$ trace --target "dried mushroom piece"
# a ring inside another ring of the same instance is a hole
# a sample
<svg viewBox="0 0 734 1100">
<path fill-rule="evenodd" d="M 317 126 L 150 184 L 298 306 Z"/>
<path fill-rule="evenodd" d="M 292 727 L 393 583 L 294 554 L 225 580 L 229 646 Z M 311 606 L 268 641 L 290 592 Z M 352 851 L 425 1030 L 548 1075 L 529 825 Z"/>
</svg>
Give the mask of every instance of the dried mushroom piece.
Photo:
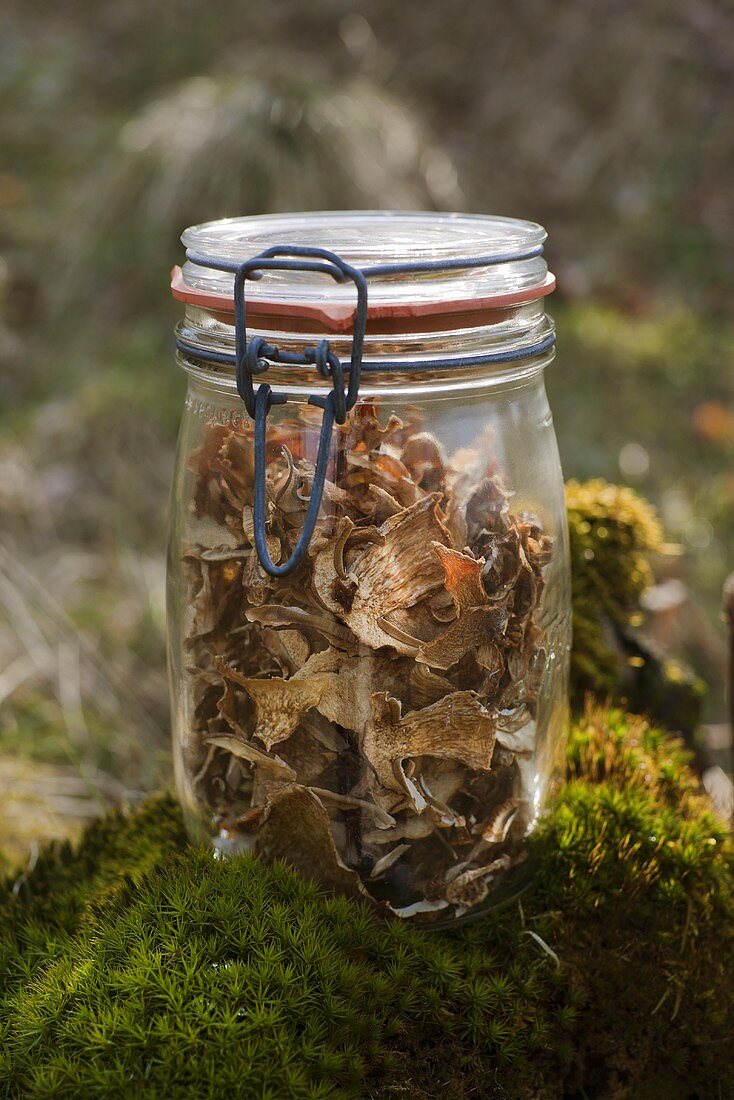
<svg viewBox="0 0 734 1100">
<path fill-rule="evenodd" d="M 519 802 L 518 798 L 510 798 L 495 807 L 487 819 L 480 825 L 476 826 L 474 830 L 486 844 L 500 844 L 505 841 L 510 827 L 517 813 Z"/>
<path fill-rule="evenodd" d="M 254 733 L 268 748 L 290 737 L 302 723 L 309 710 L 315 709 L 328 720 L 346 729 L 360 730 L 369 722 L 372 712 L 370 685 L 374 682 L 391 682 L 396 671 L 391 661 L 379 655 L 362 658 L 351 658 L 335 649 L 329 647 L 310 656 L 301 669 L 289 678 L 272 677 L 268 678 L 246 677 L 220 660 L 214 662 L 221 675 L 241 687 L 253 701 L 256 714 L 256 726 Z"/>
<path fill-rule="evenodd" d="M 294 675 L 291 679 L 246 677 L 219 659 L 215 665 L 224 678 L 231 680 L 245 691 L 255 705 L 257 724 L 254 732 L 268 749 L 285 740 L 296 731 L 304 714 L 318 703 L 325 689 L 325 677 Z"/>
<path fill-rule="evenodd" d="M 247 420 L 207 427 L 202 445 L 192 457 L 197 542 L 185 552 L 184 571 L 190 608 L 186 642 L 191 690 L 189 742 L 183 748 L 193 790 L 225 835 L 250 846 L 267 862 L 283 858 L 305 876 L 350 897 L 371 897 L 400 917 L 429 921 L 470 911 L 485 903 L 497 878 L 522 858 L 519 843 L 533 817 L 536 798 L 537 700 L 546 663 L 545 637 L 537 616 L 553 545 L 537 516 L 518 510 L 490 458 L 492 445 L 447 456 L 439 441 L 424 429 L 418 412 L 405 421 L 391 415 L 383 427 L 374 403 L 364 402 L 337 428 L 319 517 L 307 557 L 289 578 L 272 579 L 256 560 L 252 515 L 252 428 Z M 320 421 L 315 409 L 301 405 L 297 415 L 273 424 L 267 452 L 267 544 L 276 562 L 291 554 L 311 497 Z"/>
<path fill-rule="evenodd" d="M 377 693 L 372 696 L 373 708 L 372 720 L 366 725 L 361 741 L 361 749 L 381 786 L 387 790 L 405 792 L 415 812 L 422 813 L 429 803 L 414 778 L 408 775 L 403 765 L 406 760 L 426 756 L 457 760 L 474 769 L 489 770 L 496 737 L 496 719 L 484 707 L 475 693 L 459 691 L 452 694 L 429 706 L 402 716 L 400 702 L 386 693 Z"/>
<path fill-rule="evenodd" d="M 407 467 L 414 482 L 425 491 L 443 493 L 445 489 L 447 460 L 443 449 L 434 436 L 427 432 L 419 432 L 409 436 L 402 449 L 401 462 Z"/>
<path fill-rule="evenodd" d="M 307 635 L 311 634 L 325 642 L 350 654 L 362 653 L 363 648 L 351 632 L 340 624 L 335 618 L 322 610 L 310 610 L 295 606 L 276 604 L 269 604 L 258 607 L 247 608 L 244 613 L 248 621 L 277 629 L 296 627 Z"/>
<path fill-rule="evenodd" d="M 344 865 L 337 851 L 331 829 L 330 818 L 320 799 L 311 791 L 303 787 L 292 785 L 276 793 L 266 807 L 258 827 L 255 852 L 267 865 L 282 859 L 303 876 L 334 892 L 358 899 L 368 897 L 358 874 Z"/>
<path fill-rule="evenodd" d="M 315 593 L 322 604 L 345 623 L 363 644 L 374 649 L 387 646 L 412 656 L 416 649 L 385 629 L 391 615 L 402 610 L 409 611 L 423 598 L 436 592 L 442 583 L 443 575 L 438 560 L 425 552 L 433 541 L 448 542 L 449 536 L 439 514 L 437 494 L 430 494 L 386 520 L 378 530 L 379 541 L 369 544 L 347 566 L 344 555 L 348 553 L 351 532 L 345 519 L 334 539 L 320 550 L 314 562 L 313 579 Z"/>
<path fill-rule="evenodd" d="M 444 886 L 443 895 L 445 900 L 464 909 L 469 909 L 483 901 L 489 892 L 490 883 L 497 874 L 508 869 L 510 865 L 510 860 L 508 856 L 501 856 L 488 865 L 463 871 Z"/>
<path fill-rule="evenodd" d="M 459 661 L 469 651 L 490 645 L 504 632 L 508 617 L 504 604 L 491 603 L 482 581 L 483 561 L 434 542 L 433 548 L 438 557 L 444 572 L 444 587 L 454 600 L 455 616 L 443 633 L 421 646 L 416 659 L 436 668 L 449 669 Z"/>
<path fill-rule="evenodd" d="M 272 773 L 274 777 L 284 781 L 292 781 L 296 779 L 296 772 L 284 761 L 277 756 L 271 755 L 263 751 L 248 741 L 231 734 L 219 734 L 211 736 L 206 739 L 206 744 L 223 749 L 237 757 Z"/>
<path fill-rule="evenodd" d="M 499 714 L 497 729 L 497 741 L 504 748 L 515 754 L 531 753 L 535 745 L 537 733 L 536 723 L 526 706 L 522 706 L 510 717 L 502 713 Z"/>
</svg>

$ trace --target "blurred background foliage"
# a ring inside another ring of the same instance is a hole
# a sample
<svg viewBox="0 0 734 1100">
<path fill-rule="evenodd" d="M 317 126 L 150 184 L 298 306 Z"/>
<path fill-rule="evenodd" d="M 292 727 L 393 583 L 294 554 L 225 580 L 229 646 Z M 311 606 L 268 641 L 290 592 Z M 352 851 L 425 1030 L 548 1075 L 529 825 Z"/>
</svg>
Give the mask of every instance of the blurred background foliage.
<svg viewBox="0 0 734 1100">
<path fill-rule="evenodd" d="M 734 564 L 734 328 L 730 305 L 734 257 L 734 145 L 734 9 L 710 0 L 596 0 L 591 4 L 528 0 L 510 4 L 325 0 L 173 1 L 152 7 L 141 0 L 5 0 L 0 18 L 0 621 L 0 788 L 14 792 L 5 831 L 49 836 L 125 793 L 152 788 L 168 776 L 164 641 L 164 542 L 166 502 L 184 381 L 173 365 L 171 330 L 178 311 L 167 290 L 168 270 L 182 257 L 177 235 L 188 224 L 225 215 L 327 207 L 452 208 L 526 217 L 543 222 L 550 232 L 549 258 L 560 284 L 552 306 L 559 328 L 559 356 L 547 378 L 567 477 L 601 476 L 633 486 L 656 504 L 676 552 L 662 555 L 646 607 L 652 636 L 710 684 L 706 716 L 709 744 L 725 758 L 724 639 L 719 610 L 722 580 Z"/>
</svg>

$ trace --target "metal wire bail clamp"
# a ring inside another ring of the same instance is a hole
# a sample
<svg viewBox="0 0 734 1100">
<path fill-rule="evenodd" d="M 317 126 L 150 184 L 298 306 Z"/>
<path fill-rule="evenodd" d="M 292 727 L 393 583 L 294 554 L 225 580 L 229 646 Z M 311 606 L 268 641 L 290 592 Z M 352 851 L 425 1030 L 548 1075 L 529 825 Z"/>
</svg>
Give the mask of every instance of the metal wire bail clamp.
<svg viewBox="0 0 734 1100">
<path fill-rule="evenodd" d="M 190 253 L 187 257 L 194 263 L 234 271 L 235 370 L 237 390 L 254 422 L 254 494 L 253 517 L 255 548 L 261 565 L 272 577 L 283 577 L 294 571 L 303 559 L 312 537 L 322 500 L 334 420 L 341 425 L 358 400 L 367 313 L 367 282 L 363 273 L 329 250 L 307 246 L 274 246 L 236 266 Z M 253 378 L 266 372 L 271 362 L 292 365 L 314 365 L 323 377 L 331 380 L 332 388 L 327 396 L 311 395 L 307 403 L 322 408 L 323 415 L 311 494 L 302 530 L 290 557 L 282 564 L 273 563 L 267 546 L 266 527 L 266 470 L 267 416 L 272 405 L 287 403 L 286 394 L 276 394 L 264 380 L 254 389 Z M 340 284 L 351 278 L 357 291 L 348 382 L 345 390 L 343 364 L 326 339 L 300 353 L 283 351 L 259 337 L 247 338 L 245 284 L 247 278 L 260 278 L 264 270 L 292 270 L 324 272 Z"/>
</svg>

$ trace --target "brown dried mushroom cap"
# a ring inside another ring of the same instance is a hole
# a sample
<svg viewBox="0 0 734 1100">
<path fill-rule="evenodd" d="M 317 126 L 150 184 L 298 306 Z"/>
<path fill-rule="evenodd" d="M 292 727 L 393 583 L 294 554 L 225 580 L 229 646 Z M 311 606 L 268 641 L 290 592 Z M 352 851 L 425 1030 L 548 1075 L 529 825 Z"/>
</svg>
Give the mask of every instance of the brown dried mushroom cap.
<svg viewBox="0 0 734 1100">
<path fill-rule="evenodd" d="M 527 753 L 532 752 L 536 741 L 537 729 L 535 719 L 531 716 L 526 707 L 520 708 L 519 721 L 509 722 L 499 713 L 497 728 L 497 742 L 504 748 L 514 753 Z"/>
<path fill-rule="evenodd" d="M 356 872 L 347 868 L 338 854 L 332 834 L 329 816 L 320 799 L 305 787 L 294 785 L 277 792 L 267 806 L 257 833 L 255 849 L 257 855 L 267 864 L 283 860 L 305 877 L 334 892 L 357 899 L 369 897 Z"/>
<path fill-rule="evenodd" d="M 427 492 L 444 491 L 447 465 L 445 452 L 435 436 L 427 432 L 421 432 L 410 435 L 402 449 L 401 460 L 404 466 L 408 468 L 415 483 Z"/>
<path fill-rule="evenodd" d="M 303 715 L 319 703 L 328 682 L 325 676 L 304 676 L 296 673 L 291 679 L 245 677 L 218 658 L 215 665 L 223 677 L 232 681 L 246 692 L 255 704 L 257 720 L 255 734 L 269 750 L 273 745 L 285 740 L 296 730 Z"/>
<path fill-rule="evenodd" d="M 394 414 L 390 415 L 384 428 L 382 426 L 378 417 L 375 403 L 369 401 L 359 402 L 346 424 L 338 428 L 342 436 L 340 450 L 371 452 L 389 443 L 398 443 L 404 434 L 404 422 Z"/>
<path fill-rule="evenodd" d="M 438 701 L 454 691 L 454 687 L 448 679 L 431 671 L 425 664 L 413 664 L 409 673 L 409 699 L 412 709 L 424 707 Z"/>
<path fill-rule="evenodd" d="M 428 803 L 415 783 L 409 779 L 403 766 L 405 760 L 423 756 L 432 756 L 460 761 L 471 768 L 489 771 L 495 742 L 495 717 L 487 711 L 474 692 L 458 691 L 429 706 L 402 716 L 400 702 L 384 692 L 373 694 L 373 719 L 364 732 L 361 747 L 381 786 L 389 790 L 405 792 L 416 812 L 421 813 Z"/>
<path fill-rule="evenodd" d="M 396 515 L 401 511 L 403 507 L 397 499 L 384 489 L 377 485 L 372 484 L 367 487 L 368 495 L 373 498 L 373 503 L 369 514 L 374 522 L 382 523 L 389 518 Z"/>
<path fill-rule="evenodd" d="M 280 604 L 269 604 L 246 609 L 245 615 L 248 621 L 278 629 L 296 627 L 306 633 L 312 632 L 333 646 L 349 654 L 354 655 L 364 652 L 364 647 L 359 643 L 350 630 L 337 621 L 328 611 L 314 612 L 300 607 Z"/>
<path fill-rule="evenodd" d="M 366 847 L 387 845 L 403 840 L 414 841 L 424 839 L 432 835 L 438 826 L 435 820 L 428 814 L 416 815 L 411 809 L 397 816 L 394 826 L 389 829 L 378 828 L 368 829 L 363 833 L 363 842 Z"/>
<path fill-rule="evenodd" d="M 479 835 L 486 844 L 498 844 L 503 843 L 519 807 L 519 800 L 511 797 L 495 807 L 487 819 L 473 830 L 475 835 Z"/>
<path fill-rule="evenodd" d="M 329 770 L 333 765 L 338 755 L 335 750 L 324 745 L 322 741 L 317 741 L 308 733 L 305 721 L 288 739 L 279 743 L 277 749 L 278 755 L 293 769 L 300 784 L 312 788 L 323 788 L 328 781 Z M 258 772 L 257 779 L 261 778 Z"/>
<path fill-rule="evenodd" d="M 372 716 L 371 685 L 375 683 L 392 683 L 401 668 L 389 658 L 378 655 L 371 655 L 358 659 L 349 657 L 330 647 L 311 656 L 300 670 L 288 679 L 273 677 L 268 678 L 246 677 L 219 659 L 215 663 L 222 676 L 242 688 L 254 702 L 256 714 L 255 734 L 269 749 L 275 744 L 285 740 L 293 734 L 309 710 L 316 709 L 328 720 L 348 729 L 359 730 L 369 722 Z"/>
<path fill-rule="evenodd" d="M 416 659 L 435 668 L 448 669 L 455 665 L 470 649 L 476 649 L 494 641 L 503 631 L 508 618 L 504 605 L 491 603 L 481 580 L 484 561 L 434 542 L 433 548 L 443 569 L 445 589 L 452 595 L 456 609 L 456 616 L 444 632 L 434 639 L 421 646 Z"/>
<path fill-rule="evenodd" d="M 398 640 L 385 631 L 380 622 L 397 610 L 412 608 L 424 597 L 437 591 L 443 581 L 443 572 L 435 555 L 426 554 L 426 547 L 433 542 L 448 544 L 449 536 L 439 514 L 437 494 L 431 494 L 387 520 L 378 530 L 382 541 L 368 546 L 350 567 L 348 577 L 343 579 L 338 561 L 344 550 L 344 530 L 320 551 L 314 564 L 314 585 L 319 600 L 336 616 L 346 623 L 363 644 L 375 649 L 388 645 L 401 653 L 414 654 L 414 648 Z"/>
<path fill-rule="evenodd" d="M 413 481 L 408 470 L 397 456 L 381 451 L 369 453 L 347 452 L 346 457 L 348 469 L 347 482 L 354 496 L 358 498 L 360 486 L 363 492 L 368 493 L 370 486 L 376 485 L 387 492 L 405 508 L 411 506 L 422 498 L 423 492 Z"/>
</svg>

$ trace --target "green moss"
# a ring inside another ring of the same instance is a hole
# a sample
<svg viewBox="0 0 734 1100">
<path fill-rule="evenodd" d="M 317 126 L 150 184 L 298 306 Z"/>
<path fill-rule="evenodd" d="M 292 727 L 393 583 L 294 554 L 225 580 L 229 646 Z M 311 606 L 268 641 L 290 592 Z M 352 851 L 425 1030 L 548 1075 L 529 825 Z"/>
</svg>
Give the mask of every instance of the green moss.
<svg viewBox="0 0 734 1100">
<path fill-rule="evenodd" d="M 570 480 L 565 488 L 572 564 L 574 645 L 572 659 L 572 685 L 577 698 L 588 690 L 602 695 L 613 694 L 620 682 L 619 660 L 610 638 L 610 628 L 628 626 L 638 606 L 639 596 L 653 580 L 648 555 L 659 549 L 663 541 L 662 531 L 652 507 L 630 489 L 596 479 L 583 483 Z"/>
<path fill-rule="evenodd" d="M 0 1094 L 12 1097 L 184 1097 L 485 1096 L 530 1097 L 687 1098 L 732 1095 L 734 1075 L 727 1051 L 734 1020 L 728 970 L 734 944 L 734 860 L 724 830 L 704 807 L 681 748 L 643 720 L 594 710 L 577 723 L 571 740 L 568 783 L 532 845 L 536 886 L 521 900 L 460 933 L 431 933 L 377 920 L 361 905 L 326 897 L 281 866 L 268 870 L 246 856 L 221 862 L 187 847 L 178 810 L 168 797 L 154 800 L 129 817 L 112 816 L 91 828 L 78 848 L 48 849 L 20 885 L 8 883 L 0 899 L 1 966 L 6 978 L 0 1002 Z"/>
<path fill-rule="evenodd" d="M 632 490 L 596 479 L 581 483 L 572 480 L 565 486 L 572 566 L 573 642 L 571 669 L 571 695 L 577 711 L 581 709 L 588 694 L 618 702 L 630 711 L 647 714 L 666 727 L 683 732 L 692 744 L 706 694 L 705 685 L 691 670 L 656 650 L 637 629 L 641 620 L 640 597 L 653 580 L 650 557 L 663 548 L 663 533 L 653 507 Z"/>
</svg>

